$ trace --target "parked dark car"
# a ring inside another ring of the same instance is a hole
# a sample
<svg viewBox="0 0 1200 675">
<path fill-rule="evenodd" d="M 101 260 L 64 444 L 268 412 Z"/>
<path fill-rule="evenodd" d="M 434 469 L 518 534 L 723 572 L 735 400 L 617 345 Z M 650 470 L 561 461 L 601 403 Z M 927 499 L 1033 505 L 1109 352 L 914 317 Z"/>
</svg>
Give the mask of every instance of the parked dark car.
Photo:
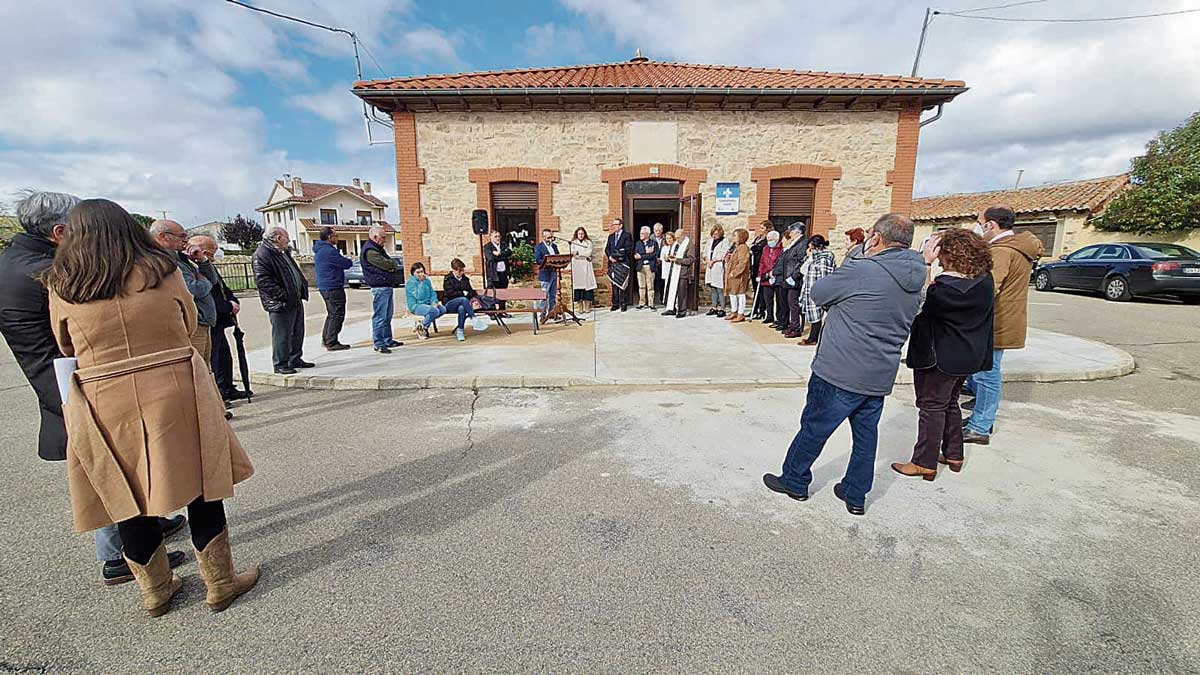
<svg viewBox="0 0 1200 675">
<path fill-rule="evenodd" d="M 1101 292 L 1110 301 L 1125 301 L 1134 296 L 1175 296 L 1187 304 L 1200 304 L 1200 254 L 1189 248 L 1175 244 L 1126 242 L 1093 245 L 1082 248 L 1055 261 L 1037 266 L 1034 276 L 1034 285 L 1040 292 L 1058 288 Z"/>
<path fill-rule="evenodd" d="M 355 259 L 352 266 L 345 271 L 345 275 L 346 285 L 356 289 L 365 286 L 361 265 L 361 259 Z M 400 278 L 399 285 L 404 286 L 404 267 L 402 255 L 391 256 L 396 261 L 399 271 Z"/>
</svg>

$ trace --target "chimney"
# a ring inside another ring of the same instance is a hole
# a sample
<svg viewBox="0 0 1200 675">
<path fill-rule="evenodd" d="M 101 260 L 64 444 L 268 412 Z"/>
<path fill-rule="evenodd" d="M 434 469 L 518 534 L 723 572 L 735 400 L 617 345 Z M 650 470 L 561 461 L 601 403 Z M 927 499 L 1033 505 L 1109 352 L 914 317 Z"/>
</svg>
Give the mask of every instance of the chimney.
<svg viewBox="0 0 1200 675">
<path fill-rule="evenodd" d="M 354 178 L 353 177 L 352 182 L 353 187 L 357 188 L 361 188 L 361 183 L 359 178 Z"/>
<path fill-rule="evenodd" d="M 297 196 L 301 196 L 303 192 L 301 177 L 297 176 L 293 176 L 291 179 L 291 186 L 293 194 Z"/>
<path fill-rule="evenodd" d="M 362 184 L 364 193 L 369 194 L 371 193 L 371 183 L 368 181 Z"/>
</svg>

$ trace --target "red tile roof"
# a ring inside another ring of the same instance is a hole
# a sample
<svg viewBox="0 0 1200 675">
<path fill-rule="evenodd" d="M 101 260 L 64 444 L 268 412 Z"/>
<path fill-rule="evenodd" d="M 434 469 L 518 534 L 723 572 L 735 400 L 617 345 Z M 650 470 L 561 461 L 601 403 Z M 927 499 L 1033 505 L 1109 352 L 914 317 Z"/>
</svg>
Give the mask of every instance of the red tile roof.
<svg viewBox="0 0 1200 675">
<path fill-rule="evenodd" d="M 301 181 L 301 194 L 295 195 L 287 200 L 269 205 L 273 207 L 290 202 L 311 203 L 339 190 L 345 190 L 361 198 L 378 207 L 387 207 L 386 203 L 371 194 L 366 193 L 360 188 L 349 185 L 343 185 L 305 182 Z M 291 192 L 292 188 L 290 184 L 278 179 L 275 182 Z"/>
<path fill-rule="evenodd" d="M 386 79 L 355 82 L 355 90 L 425 90 L 527 88 L 715 88 L 741 90 L 784 89 L 860 89 L 875 90 L 956 89 L 965 87 L 964 81 L 895 76 L 837 73 L 645 61 L 546 68 L 521 69 Z"/>
<path fill-rule="evenodd" d="M 1027 188 L 975 193 L 955 194 L 927 197 L 912 200 L 912 220 L 930 220 L 952 218 L 973 217 L 981 210 L 993 204 L 1005 204 L 1018 213 L 1030 213 L 1050 211 L 1082 211 L 1099 212 L 1108 201 L 1129 184 L 1129 173 L 1113 176 Z"/>
</svg>

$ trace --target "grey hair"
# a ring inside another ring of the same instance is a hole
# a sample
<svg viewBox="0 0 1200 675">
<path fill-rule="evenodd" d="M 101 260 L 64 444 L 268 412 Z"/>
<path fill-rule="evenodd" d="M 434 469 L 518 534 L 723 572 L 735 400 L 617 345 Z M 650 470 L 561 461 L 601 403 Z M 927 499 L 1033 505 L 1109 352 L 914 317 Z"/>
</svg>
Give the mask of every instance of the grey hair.
<svg viewBox="0 0 1200 675">
<path fill-rule="evenodd" d="M 263 237 L 263 241 L 273 244 L 278 244 L 280 234 L 288 235 L 286 228 L 279 226 L 270 226 L 264 232 Z"/>
<path fill-rule="evenodd" d="M 796 221 L 787 226 L 787 230 L 792 233 L 796 235 L 803 235 L 805 228 L 803 221 Z"/>
<path fill-rule="evenodd" d="M 372 237 L 379 236 L 386 234 L 386 229 L 381 225 L 374 225 L 369 229 L 368 233 L 368 237 Z"/>
<path fill-rule="evenodd" d="M 874 231 L 878 233 L 885 244 L 889 245 L 894 244 L 901 245 L 905 248 L 911 248 L 914 235 L 914 223 L 907 217 L 898 213 L 888 213 L 878 219 L 873 226 Z"/>
<path fill-rule="evenodd" d="M 70 194 L 29 190 L 23 190 L 15 206 L 17 218 L 22 228 L 30 235 L 48 239 L 55 225 L 65 223 L 69 213 L 81 200 Z"/>
<path fill-rule="evenodd" d="M 642 226 L 640 229 L 640 233 L 643 234 L 650 234 L 652 231 L 650 227 L 646 226 Z"/>
</svg>

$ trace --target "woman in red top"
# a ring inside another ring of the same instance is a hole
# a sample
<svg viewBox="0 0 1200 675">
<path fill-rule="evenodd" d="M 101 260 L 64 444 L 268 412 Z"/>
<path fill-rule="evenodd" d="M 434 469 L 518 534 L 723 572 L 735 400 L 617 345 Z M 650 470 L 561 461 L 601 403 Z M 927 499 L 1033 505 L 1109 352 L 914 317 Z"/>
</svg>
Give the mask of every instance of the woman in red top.
<svg viewBox="0 0 1200 675">
<path fill-rule="evenodd" d="M 783 250 L 779 232 L 775 230 L 767 232 L 766 243 L 758 267 L 755 271 L 759 282 L 758 293 L 764 297 L 760 304 L 764 311 L 763 323 L 771 324 L 775 322 L 776 315 L 782 316 L 787 312 L 784 306 L 785 300 L 785 294 L 777 286 L 778 280 L 772 281 L 771 272 Z"/>
</svg>

